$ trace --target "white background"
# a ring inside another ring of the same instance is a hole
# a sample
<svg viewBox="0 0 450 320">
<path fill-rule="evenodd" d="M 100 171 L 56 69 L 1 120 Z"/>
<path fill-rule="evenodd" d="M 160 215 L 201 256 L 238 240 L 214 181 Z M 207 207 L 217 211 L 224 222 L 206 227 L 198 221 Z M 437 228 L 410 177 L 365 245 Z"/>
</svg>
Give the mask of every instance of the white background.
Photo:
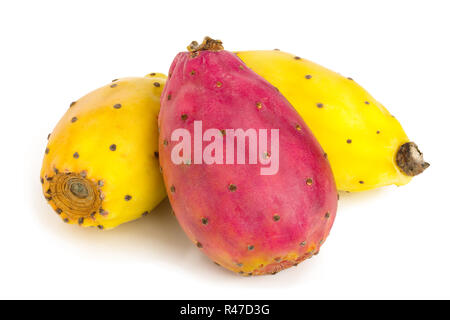
<svg viewBox="0 0 450 320">
<path fill-rule="evenodd" d="M 0 237 L 0 298 L 172 298 L 176 299 L 219 298 L 256 299 L 345 298 L 450 298 L 449 175 L 450 72 L 449 1 L 211 1 L 42 1 L 2 1 L 0 5 L 1 204 Z M 279 48 L 312 60 L 355 79 L 385 105 L 399 119 L 410 138 L 419 145 L 432 167 L 404 187 L 389 187 L 365 193 L 342 195 L 335 225 L 319 256 L 273 276 L 242 278 L 214 265 L 186 237 L 169 211 L 167 201 L 150 216 L 106 232 L 64 225 L 46 203 L 41 193 L 39 172 L 47 136 L 72 101 L 117 77 L 145 75 L 150 72 L 167 72 L 173 57 L 193 40 L 200 40 L 206 35 L 221 39 L 228 50 Z"/>
</svg>

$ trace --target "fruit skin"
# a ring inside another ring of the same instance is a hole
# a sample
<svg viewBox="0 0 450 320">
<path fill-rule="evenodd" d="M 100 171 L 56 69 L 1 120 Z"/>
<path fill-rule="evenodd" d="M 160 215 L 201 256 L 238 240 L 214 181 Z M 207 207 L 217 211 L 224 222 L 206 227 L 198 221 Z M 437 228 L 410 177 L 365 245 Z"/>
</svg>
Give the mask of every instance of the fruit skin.
<svg viewBox="0 0 450 320">
<path fill-rule="evenodd" d="M 86 227 L 95 226 L 101 229 L 109 229 L 147 214 L 166 196 L 162 178 L 159 169 L 157 119 L 160 106 L 159 101 L 166 79 L 165 74 L 153 73 L 145 77 L 123 78 L 114 80 L 109 84 L 88 94 L 72 104 L 50 135 L 40 174 L 44 195 L 49 203 L 65 222 Z"/>
<path fill-rule="evenodd" d="M 329 233 L 335 217 L 337 206 L 337 193 L 330 166 L 320 146 L 298 114 L 284 97 L 269 83 L 246 67 L 234 54 L 224 50 L 203 50 L 179 53 L 172 63 L 167 84 L 161 97 L 160 128 L 160 161 L 168 195 L 176 217 L 189 238 L 216 263 L 232 271 L 245 275 L 272 274 L 299 263 L 317 253 Z M 171 141 L 171 135 L 174 129 L 185 128 L 193 135 L 193 121 L 202 120 L 203 132 L 210 128 L 225 129 L 279 129 L 279 172 L 274 175 L 260 175 L 260 165 L 181 164 L 176 166 L 171 160 L 171 150 L 179 141 Z M 205 47 L 217 48 L 217 44 Z M 256 107 L 258 102 L 262 103 L 261 108 Z"/>
<path fill-rule="evenodd" d="M 410 142 L 400 124 L 381 103 L 377 101 L 351 78 L 347 78 L 310 61 L 278 50 L 270 51 L 243 51 L 236 53 L 251 69 L 275 86 L 290 101 L 306 122 L 326 152 L 332 167 L 338 189 L 344 191 L 361 191 L 393 184 L 400 186 L 409 182 L 412 176 L 422 172 L 430 165 L 423 161 L 422 155 L 413 142 L 406 155 L 408 164 L 398 161 L 398 152 L 403 144 Z"/>
</svg>

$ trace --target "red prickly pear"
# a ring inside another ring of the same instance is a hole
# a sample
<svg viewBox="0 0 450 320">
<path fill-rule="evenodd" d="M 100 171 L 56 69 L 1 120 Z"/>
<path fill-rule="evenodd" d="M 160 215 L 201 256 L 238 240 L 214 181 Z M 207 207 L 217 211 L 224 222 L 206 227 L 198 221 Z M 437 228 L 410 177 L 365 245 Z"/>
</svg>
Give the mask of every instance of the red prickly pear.
<svg viewBox="0 0 450 320">
<path fill-rule="evenodd" d="M 159 149 L 161 167 L 170 201 L 178 221 L 190 239 L 217 264 L 244 275 L 272 274 L 299 263 L 317 253 L 328 235 L 334 221 L 337 207 L 337 192 L 333 176 L 325 154 L 307 126 L 295 110 L 276 88 L 251 70 L 234 54 L 224 50 L 220 41 L 205 38 L 201 46 L 194 42 L 188 48 L 190 52 L 179 53 L 171 65 L 168 80 L 161 97 L 161 111 L 159 117 L 160 134 Z M 259 131 L 258 164 L 251 155 L 255 148 L 252 137 Z M 239 130 L 245 134 L 239 143 Z M 210 141 L 202 150 L 202 141 Z M 263 166 L 270 165 L 273 170 Z M 233 162 L 237 155 L 237 164 Z M 212 159 L 207 159 L 208 153 Z"/>
</svg>

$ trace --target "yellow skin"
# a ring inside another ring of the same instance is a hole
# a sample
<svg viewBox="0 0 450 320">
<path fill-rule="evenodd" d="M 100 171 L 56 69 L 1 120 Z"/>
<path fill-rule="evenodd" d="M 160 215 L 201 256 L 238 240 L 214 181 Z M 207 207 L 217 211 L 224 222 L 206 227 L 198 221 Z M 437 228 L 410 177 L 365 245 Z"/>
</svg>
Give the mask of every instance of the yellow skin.
<svg viewBox="0 0 450 320">
<path fill-rule="evenodd" d="M 159 73 L 153 73 L 144 77 L 119 79 L 88 94 L 72 104 L 50 135 L 40 175 L 44 194 L 49 203 L 65 222 L 86 227 L 94 226 L 100 229 L 109 229 L 147 214 L 164 199 L 166 195 L 159 167 L 157 118 L 160 106 L 160 96 L 167 77 Z"/>
<path fill-rule="evenodd" d="M 338 189 L 342 191 L 361 191 L 393 184 L 401 186 L 411 181 L 411 176 L 405 175 L 396 163 L 396 157 L 397 151 L 401 145 L 410 141 L 399 123 L 382 104 L 377 101 L 365 90 L 350 78 L 346 78 L 311 61 L 277 50 L 269 51 L 244 51 L 236 53 L 247 66 L 278 88 L 283 95 L 289 100 L 308 125 L 324 149 L 331 164 Z M 429 164 L 422 164 L 422 172 Z"/>
</svg>

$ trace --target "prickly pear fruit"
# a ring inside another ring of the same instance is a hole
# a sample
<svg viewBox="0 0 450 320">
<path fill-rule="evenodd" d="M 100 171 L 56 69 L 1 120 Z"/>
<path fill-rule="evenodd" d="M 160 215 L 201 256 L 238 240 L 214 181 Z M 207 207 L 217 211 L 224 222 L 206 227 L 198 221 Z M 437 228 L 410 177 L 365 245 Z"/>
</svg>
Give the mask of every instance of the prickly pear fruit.
<svg viewBox="0 0 450 320">
<path fill-rule="evenodd" d="M 337 193 L 331 169 L 322 149 L 302 119 L 285 98 L 272 85 L 252 71 L 234 54 L 224 50 L 220 42 L 206 37 L 202 44 L 192 43 L 188 52 L 179 53 L 171 65 L 168 81 L 161 97 L 161 110 L 159 118 L 160 134 L 159 148 L 161 165 L 168 196 L 177 219 L 188 236 L 199 248 L 215 262 L 228 269 L 244 275 L 271 274 L 297 264 L 317 253 L 328 235 L 334 221 L 337 207 Z M 262 166 L 255 164 L 234 164 L 234 158 L 251 151 L 255 145 L 234 143 L 239 128 L 249 133 L 266 129 L 271 132 L 270 149 L 258 147 L 258 159 L 267 158 L 271 163 L 278 161 L 279 169 L 275 174 L 261 174 Z M 201 125 L 205 134 L 202 139 L 206 140 L 209 133 L 215 138 L 203 151 L 196 141 L 203 134 L 197 130 Z M 205 157 L 213 143 L 215 157 L 213 163 L 197 159 L 198 155 Z M 193 142 L 175 137 L 181 129 L 186 137 L 196 136 Z M 231 148 L 224 143 L 227 138 L 232 142 Z M 190 156 L 189 147 L 193 148 L 194 161 Z M 275 132 L 278 128 L 279 140 L 274 139 Z M 183 142 L 187 148 L 178 148 Z M 177 153 L 183 158 L 178 162 Z M 279 152 L 272 151 L 278 146 Z M 175 154 L 176 162 L 171 159 Z"/>
<path fill-rule="evenodd" d="M 236 53 L 251 69 L 275 86 L 290 101 L 306 122 L 327 154 L 332 167 L 338 189 L 345 191 L 361 191 L 392 184 L 403 185 L 409 182 L 412 177 L 424 171 L 430 165 L 423 161 L 423 157 L 416 144 L 410 141 L 399 123 L 382 104 L 377 101 L 351 78 L 347 78 L 310 61 L 278 50 L 270 51 L 244 51 Z"/>
<path fill-rule="evenodd" d="M 160 106 L 160 96 L 166 80 L 166 75 L 153 73 L 145 77 L 137 78 L 124 78 L 115 80 L 111 83 L 88 94 L 72 104 L 50 135 L 44 158 L 40 176 L 44 194 L 49 203 L 64 222 L 84 226 L 95 226 L 101 229 L 108 229 L 145 215 L 164 199 L 166 195 L 159 167 L 157 120 Z"/>
</svg>

